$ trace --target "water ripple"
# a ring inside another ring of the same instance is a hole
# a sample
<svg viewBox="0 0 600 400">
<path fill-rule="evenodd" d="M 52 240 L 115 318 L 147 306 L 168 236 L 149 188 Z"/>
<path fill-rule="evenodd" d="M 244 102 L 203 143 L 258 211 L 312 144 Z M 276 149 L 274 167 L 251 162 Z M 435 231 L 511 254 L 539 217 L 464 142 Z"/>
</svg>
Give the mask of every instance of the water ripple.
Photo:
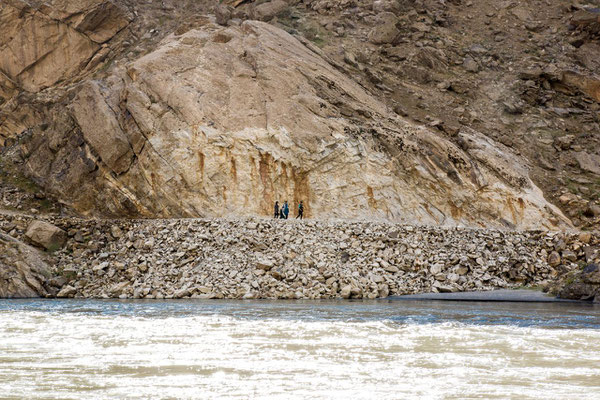
<svg viewBox="0 0 600 400">
<path fill-rule="evenodd" d="M 371 302 L 163 301 L 35 301 L 0 301 L 0 398 L 5 399 L 100 399 L 111 398 L 134 399 L 258 398 L 271 399 L 339 399 L 351 397 L 366 399 L 462 399 L 466 398 L 563 399 L 600 398 L 600 307 L 580 305 L 407 302 L 375 301 Z"/>
</svg>

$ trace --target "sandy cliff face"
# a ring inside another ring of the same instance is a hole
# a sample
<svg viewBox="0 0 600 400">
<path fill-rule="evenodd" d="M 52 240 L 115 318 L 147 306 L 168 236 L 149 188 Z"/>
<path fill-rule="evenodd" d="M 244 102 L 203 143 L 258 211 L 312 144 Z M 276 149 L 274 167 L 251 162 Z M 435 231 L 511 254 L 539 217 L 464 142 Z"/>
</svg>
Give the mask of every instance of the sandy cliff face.
<svg viewBox="0 0 600 400">
<path fill-rule="evenodd" d="M 27 116 L 41 121 L 21 137 L 19 151 L 25 170 L 49 191 L 82 213 L 118 216 L 200 216 L 269 215 L 274 201 L 306 202 L 308 216 L 316 218 L 372 218 L 425 223 L 554 228 L 568 226 L 568 220 L 546 200 L 528 176 L 527 164 L 508 148 L 471 129 L 461 129 L 453 143 L 442 134 L 400 118 L 311 43 L 264 22 L 246 21 L 237 26 L 219 27 L 208 19 L 191 30 L 182 29 L 165 37 L 150 53 L 133 61 L 121 63 L 103 80 L 89 76 L 79 80 L 60 101 L 45 105 Z M 40 18 L 52 26 L 48 31 L 55 42 L 44 41 L 49 56 L 40 56 L 40 50 L 27 50 L 27 41 L 16 34 L 0 46 L 0 51 L 14 53 L 14 47 L 30 52 L 29 61 L 7 57 L 1 67 L 8 85 L 34 91 L 72 77 L 100 51 L 102 42 L 128 24 L 127 14 L 111 2 L 81 3 L 85 10 L 43 14 L 39 11 L 19 10 L 16 0 L 2 10 L 4 20 L 15 19 L 25 26 L 41 27 Z M 121 19 L 96 16 L 117 14 Z M 59 69 L 54 59 L 65 60 Z M 14 120 L 3 127 L 18 126 Z"/>
</svg>

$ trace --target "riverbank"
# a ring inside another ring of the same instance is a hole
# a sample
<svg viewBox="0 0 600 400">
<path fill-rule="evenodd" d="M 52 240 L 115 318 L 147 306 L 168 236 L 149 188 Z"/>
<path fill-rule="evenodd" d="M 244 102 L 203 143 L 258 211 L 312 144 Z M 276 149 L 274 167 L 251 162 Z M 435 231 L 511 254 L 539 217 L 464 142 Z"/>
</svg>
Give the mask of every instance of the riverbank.
<svg viewBox="0 0 600 400">
<path fill-rule="evenodd" d="M 459 292 L 546 285 L 584 264 L 599 261 L 599 234 L 531 231 L 505 231 L 488 229 L 420 227 L 377 222 L 306 221 L 255 219 L 104 220 L 49 217 L 45 220 L 64 231 L 66 240 L 63 247 L 52 252 L 53 287 L 49 287 L 48 296 L 87 298 L 260 298 L 270 299 L 378 298 L 396 295 L 436 292 Z M 0 216 L 0 229 L 19 240 L 27 241 L 25 232 L 35 218 L 22 215 Z"/>
</svg>

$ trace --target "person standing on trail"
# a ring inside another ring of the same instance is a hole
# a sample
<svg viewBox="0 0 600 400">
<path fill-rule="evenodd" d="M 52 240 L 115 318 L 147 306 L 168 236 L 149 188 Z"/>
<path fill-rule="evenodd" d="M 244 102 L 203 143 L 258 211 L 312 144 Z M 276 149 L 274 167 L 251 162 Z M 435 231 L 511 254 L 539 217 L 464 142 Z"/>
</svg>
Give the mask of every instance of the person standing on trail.
<svg viewBox="0 0 600 400">
<path fill-rule="evenodd" d="M 276 219 L 280 217 L 280 212 L 279 205 L 278 201 L 276 201 L 274 207 L 274 218 Z"/>
<path fill-rule="evenodd" d="M 297 219 L 303 219 L 303 214 L 304 208 L 303 203 L 301 200 L 298 206 L 298 214 L 296 218 Z"/>
<path fill-rule="evenodd" d="M 284 203 L 282 210 L 284 217 L 284 219 L 288 219 L 289 213 L 289 206 L 287 200 Z"/>
</svg>

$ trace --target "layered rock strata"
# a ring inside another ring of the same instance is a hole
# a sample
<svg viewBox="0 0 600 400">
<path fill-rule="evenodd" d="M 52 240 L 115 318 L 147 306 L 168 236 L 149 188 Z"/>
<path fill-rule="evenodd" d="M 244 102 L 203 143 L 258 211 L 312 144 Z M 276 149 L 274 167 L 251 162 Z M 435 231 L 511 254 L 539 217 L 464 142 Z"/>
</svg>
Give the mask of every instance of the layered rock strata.
<svg viewBox="0 0 600 400">
<path fill-rule="evenodd" d="M 538 231 L 524 232 L 459 228 L 424 227 L 372 222 L 330 222 L 250 219 L 238 220 L 207 219 L 159 220 L 121 220 L 109 221 L 53 218 L 48 221 L 66 231 L 69 237 L 65 248 L 54 253 L 56 270 L 65 280 L 59 297 L 112 298 L 286 298 L 314 299 L 327 298 L 374 298 L 411 293 L 482 290 L 549 284 L 586 264 L 600 261 L 600 236 L 596 233 L 553 233 Z M 0 228 L 17 237 L 22 237 L 31 219 L 22 215 L 0 219 Z"/>
</svg>

